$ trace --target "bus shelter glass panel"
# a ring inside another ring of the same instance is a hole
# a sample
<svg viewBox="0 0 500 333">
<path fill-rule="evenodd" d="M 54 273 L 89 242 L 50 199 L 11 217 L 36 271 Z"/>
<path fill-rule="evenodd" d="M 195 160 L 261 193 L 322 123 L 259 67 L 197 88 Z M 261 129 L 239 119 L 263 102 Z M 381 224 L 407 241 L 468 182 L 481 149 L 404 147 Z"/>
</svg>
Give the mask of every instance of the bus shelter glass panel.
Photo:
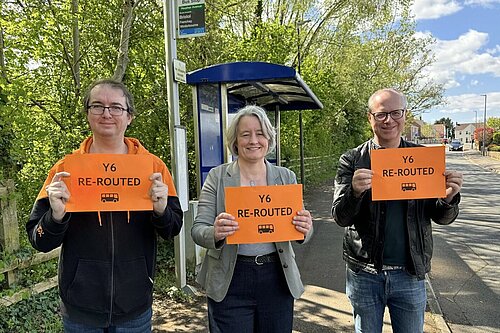
<svg viewBox="0 0 500 333">
<path fill-rule="evenodd" d="M 276 151 L 277 147 L 275 147 L 275 149 L 267 154 L 266 157 L 267 160 L 271 163 L 275 165 L 277 165 L 277 153 Z M 276 113 L 274 112 L 266 111 L 266 113 L 271 123 L 275 128 L 276 129 L 278 125 L 276 121 Z M 275 141 L 279 140 L 280 138 L 276 136 Z"/>
<path fill-rule="evenodd" d="M 220 100 L 220 89 L 218 84 L 203 84 L 198 86 L 199 124 L 199 143 L 201 184 L 203 184 L 207 176 L 210 169 L 223 163 L 223 151 L 222 128 Z"/>
</svg>

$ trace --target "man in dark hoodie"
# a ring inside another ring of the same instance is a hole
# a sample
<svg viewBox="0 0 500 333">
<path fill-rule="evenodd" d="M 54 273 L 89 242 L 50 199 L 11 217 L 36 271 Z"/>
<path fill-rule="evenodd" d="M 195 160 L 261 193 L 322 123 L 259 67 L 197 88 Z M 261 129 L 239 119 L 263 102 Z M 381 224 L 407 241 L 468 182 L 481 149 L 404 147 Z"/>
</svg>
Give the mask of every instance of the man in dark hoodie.
<svg viewBox="0 0 500 333">
<path fill-rule="evenodd" d="M 66 204 L 70 196 L 65 180 L 70 175 L 65 169 L 65 157 L 57 162 L 52 168 L 36 200 L 26 227 L 30 243 L 39 251 L 48 252 L 62 245 L 59 263 L 59 291 L 62 302 L 61 307 L 65 332 L 151 332 L 152 296 L 156 257 L 157 234 L 166 239 L 176 235 L 181 231 L 183 215 L 171 175 L 163 161 L 146 150 L 137 139 L 125 137 L 125 131 L 132 121 L 135 109 L 132 96 L 124 84 L 111 80 L 99 80 L 91 85 L 83 100 L 83 105 L 92 133 L 73 154 L 125 154 L 150 155 L 153 161 L 153 172 L 150 178 L 151 184 L 149 192 L 153 207 L 153 211 L 66 212 Z"/>
</svg>

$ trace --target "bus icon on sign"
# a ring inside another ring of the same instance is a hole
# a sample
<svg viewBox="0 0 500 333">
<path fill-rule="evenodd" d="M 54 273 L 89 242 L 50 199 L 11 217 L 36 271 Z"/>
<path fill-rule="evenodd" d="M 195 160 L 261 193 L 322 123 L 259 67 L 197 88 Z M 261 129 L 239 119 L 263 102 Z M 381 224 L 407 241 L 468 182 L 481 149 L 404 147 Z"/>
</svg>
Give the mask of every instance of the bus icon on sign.
<svg viewBox="0 0 500 333">
<path fill-rule="evenodd" d="M 258 225 L 258 232 L 259 234 L 266 233 L 273 233 L 274 231 L 274 225 L 272 224 L 264 224 L 262 225 Z"/>
<path fill-rule="evenodd" d="M 103 203 L 106 202 L 117 202 L 119 201 L 119 197 L 118 193 L 101 193 L 101 200 Z"/>
<path fill-rule="evenodd" d="M 401 189 L 403 192 L 408 191 L 415 191 L 416 189 L 416 183 L 402 183 L 401 185 Z"/>
</svg>

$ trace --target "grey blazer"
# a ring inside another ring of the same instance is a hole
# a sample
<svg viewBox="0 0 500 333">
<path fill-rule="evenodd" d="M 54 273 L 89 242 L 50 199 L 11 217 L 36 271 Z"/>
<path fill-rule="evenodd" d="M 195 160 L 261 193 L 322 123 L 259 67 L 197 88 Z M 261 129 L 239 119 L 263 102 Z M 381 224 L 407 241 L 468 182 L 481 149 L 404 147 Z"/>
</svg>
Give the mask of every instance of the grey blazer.
<svg viewBox="0 0 500 333">
<path fill-rule="evenodd" d="M 201 269 L 197 276 L 196 281 L 206 290 L 207 296 L 218 302 L 223 300 L 228 290 L 232 278 L 237 257 L 238 245 L 232 244 L 227 244 L 223 241 L 215 243 L 213 226 L 216 216 L 225 210 L 225 187 L 235 187 L 240 186 L 240 175 L 238 163 L 236 161 L 221 165 L 210 170 L 200 195 L 197 214 L 191 231 L 191 235 L 195 243 L 207 249 Z M 299 270 L 295 261 L 295 255 L 290 241 L 274 243 L 276 247 L 291 295 L 297 300 L 304 291 Z M 267 175 L 267 185 L 297 184 L 295 173 L 286 168 L 275 166 L 266 161 Z M 312 235 L 312 228 L 306 238 L 303 242 L 307 242 Z"/>
</svg>

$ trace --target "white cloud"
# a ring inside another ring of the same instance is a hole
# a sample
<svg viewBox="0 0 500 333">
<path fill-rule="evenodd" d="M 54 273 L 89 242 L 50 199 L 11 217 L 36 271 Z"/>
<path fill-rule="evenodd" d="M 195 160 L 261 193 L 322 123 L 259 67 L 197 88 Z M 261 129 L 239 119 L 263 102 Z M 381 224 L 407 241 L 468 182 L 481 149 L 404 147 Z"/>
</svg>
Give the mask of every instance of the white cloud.
<svg viewBox="0 0 500 333">
<path fill-rule="evenodd" d="M 484 118 L 484 106 L 485 98 L 480 94 L 468 94 L 449 96 L 446 97 L 446 105 L 434 109 L 429 113 L 424 113 L 425 121 L 432 123 L 437 120 L 444 117 L 448 117 L 452 119 L 452 121 L 462 123 L 471 123 L 476 122 L 476 116 L 478 122 L 482 122 Z M 488 119 L 492 117 L 500 118 L 500 92 L 487 92 L 487 109 L 486 118 Z"/>
<path fill-rule="evenodd" d="M 465 7 L 482 7 L 491 8 L 500 3 L 500 0 L 466 0 L 461 3 L 455 0 L 415 0 L 411 7 L 412 12 L 414 13 L 417 20 L 430 19 L 437 19 L 441 17 L 451 15 L 461 10 Z"/>
<path fill-rule="evenodd" d="M 457 1 L 453 0 L 415 0 L 412 6 L 412 12 L 414 13 L 417 20 L 426 19 L 434 19 L 445 16 L 450 15 L 459 11 L 463 8 Z"/>
<path fill-rule="evenodd" d="M 500 0 L 467 0 L 463 2 L 465 6 L 474 6 L 491 7 L 495 5 L 500 3 Z"/>
<path fill-rule="evenodd" d="M 444 117 L 449 117 L 458 122 L 472 122 L 476 114 L 482 119 L 484 108 L 484 98 L 480 93 L 487 93 L 487 117 L 500 117 L 500 93 L 498 84 L 500 76 L 500 47 L 492 30 L 488 33 L 475 30 L 470 30 L 453 40 L 441 40 L 437 39 L 431 51 L 436 61 L 430 66 L 424 70 L 424 76 L 437 83 L 442 84 L 446 90 L 459 87 L 452 91 L 474 91 L 475 93 L 464 94 L 446 97 L 448 102 L 425 113 L 425 118 L 430 118 L 434 120 Z M 415 0 L 412 10 L 417 20 L 430 19 L 436 19 L 456 13 L 469 7 L 498 8 L 499 0 Z M 432 36 L 431 32 L 418 32 L 415 36 Z M 490 37 L 494 42 L 489 41 Z"/>
<path fill-rule="evenodd" d="M 482 119 L 484 114 L 484 96 L 476 94 L 463 94 L 461 95 L 450 96 L 446 97 L 447 104 L 446 107 L 439 111 L 446 113 L 465 113 L 469 114 L 475 118 L 475 110 L 478 114 L 478 119 Z M 487 94 L 487 98 L 486 102 L 487 110 L 487 118 L 492 116 L 496 116 L 496 112 L 500 109 L 500 92 L 491 92 Z"/>
<path fill-rule="evenodd" d="M 500 56 L 495 57 L 495 55 L 481 50 L 488 43 L 488 34 L 470 29 L 468 32 L 462 35 L 457 40 L 437 40 L 433 47 L 433 52 L 436 60 L 434 64 L 426 69 L 426 74 L 436 82 L 444 84 L 447 89 L 459 86 L 462 75 L 468 75 L 491 74 L 496 77 L 500 77 Z"/>
<path fill-rule="evenodd" d="M 487 48 L 486 52 L 492 55 L 494 55 L 500 53 L 500 45 L 496 45 L 494 48 L 488 49 Z"/>
</svg>

